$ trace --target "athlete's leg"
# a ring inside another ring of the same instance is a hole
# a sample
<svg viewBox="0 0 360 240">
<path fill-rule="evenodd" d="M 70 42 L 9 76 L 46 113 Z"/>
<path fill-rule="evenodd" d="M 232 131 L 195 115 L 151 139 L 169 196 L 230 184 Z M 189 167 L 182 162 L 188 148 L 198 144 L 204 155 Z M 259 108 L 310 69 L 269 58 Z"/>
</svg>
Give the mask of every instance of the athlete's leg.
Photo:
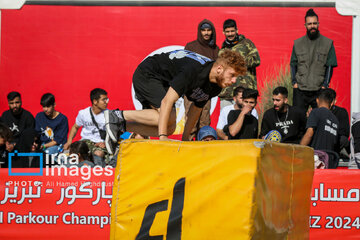
<svg viewBox="0 0 360 240">
<path fill-rule="evenodd" d="M 157 137 L 158 135 L 159 110 L 160 109 L 145 109 L 143 110 L 137 110 L 123 111 L 123 115 L 126 121 L 126 131 L 134 132 L 140 134 L 144 136 L 148 136 Z M 176 111 L 174 107 L 171 113 L 168 124 L 168 135 L 170 135 L 175 131 L 176 125 Z"/>
</svg>

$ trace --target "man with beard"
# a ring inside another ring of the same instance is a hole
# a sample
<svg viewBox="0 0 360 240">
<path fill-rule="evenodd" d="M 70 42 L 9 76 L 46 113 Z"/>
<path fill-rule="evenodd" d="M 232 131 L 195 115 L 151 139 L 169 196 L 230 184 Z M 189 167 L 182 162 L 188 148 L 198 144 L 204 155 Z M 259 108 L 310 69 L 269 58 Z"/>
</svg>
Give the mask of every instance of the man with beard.
<svg viewBox="0 0 360 240">
<path fill-rule="evenodd" d="M 59 112 L 55 110 L 56 103 L 54 95 L 50 93 L 45 93 L 41 98 L 40 103 L 44 111 L 38 113 L 35 118 L 35 129 L 38 134 L 40 134 L 41 150 L 49 154 L 54 154 L 59 152 L 59 146 L 65 144 L 67 139 L 68 129 L 68 120 L 66 116 Z"/>
<path fill-rule="evenodd" d="M 297 107 L 288 105 L 288 90 L 284 87 L 280 86 L 273 90 L 273 100 L 274 108 L 269 109 L 265 112 L 262 120 L 260 136 L 262 139 L 269 132 L 272 130 L 277 130 L 281 135 L 281 143 L 291 143 L 298 144 L 304 134 L 305 130 L 306 122 L 306 118 L 305 113 L 298 108 Z"/>
<path fill-rule="evenodd" d="M 337 61 L 333 41 L 330 39 L 325 37 L 319 33 L 319 18 L 313 9 L 309 9 L 306 14 L 305 19 L 305 27 L 307 32 L 306 35 L 294 41 L 294 44 L 290 63 L 293 88 L 293 105 L 299 107 L 302 111 L 307 112 L 309 105 L 313 108 L 317 108 L 316 97 L 320 89 L 328 87 L 332 76 L 333 68 L 337 66 Z"/>
<path fill-rule="evenodd" d="M 223 131 L 228 135 L 228 139 L 254 139 L 258 137 L 258 120 L 250 113 L 255 107 L 257 103 L 258 91 L 253 89 L 244 89 L 242 96 L 242 105 L 241 109 L 237 110 L 233 110 L 229 112 L 228 119 L 228 124 L 224 127 Z"/>
<path fill-rule="evenodd" d="M 22 108 L 22 102 L 20 93 L 13 91 L 8 94 L 7 97 L 9 109 L 3 113 L 1 117 L 1 121 L 7 125 L 10 129 L 12 131 L 14 144 L 19 144 L 20 139 L 25 129 L 34 129 L 35 122 L 32 114 L 28 111 Z"/>
<path fill-rule="evenodd" d="M 239 86 L 242 86 L 246 88 L 257 89 L 256 69 L 260 64 L 260 57 L 257 49 L 253 42 L 242 34 L 238 34 L 237 23 L 232 19 L 227 19 L 223 25 L 223 32 L 226 38 L 219 53 L 225 49 L 230 49 L 239 52 L 246 62 L 247 70 L 246 75 L 237 77 L 236 83 L 222 90 L 223 91 L 219 94 L 220 102 L 220 108 L 233 104 L 233 96 L 232 94 L 234 89 Z"/>
<path fill-rule="evenodd" d="M 197 35 L 197 39 L 193 41 L 186 44 L 185 49 L 199 54 L 209 58 L 212 60 L 216 60 L 217 56 L 218 56 L 219 48 L 216 44 L 216 34 L 214 26 L 212 22 L 206 19 L 204 19 L 199 23 L 198 28 Z M 205 126 L 210 125 L 210 118 L 211 100 L 209 99 L 205 105 L 201 113 L 199 120 L 194 127 L 191 132 L 190 139 L 193 139 L 196 135 L 199 129 Z M 188 100 L 186 96 L 184 98 L 185 113 L 187 117 L 192 102 Z"/>
<path fill-rule="evenodd" d="M 216 127 L 216 131 L 218 135 L 219 139 L 228 140 L 228 136 L 224 133 L 223 128 L 227 125 L 228 121 L 227 120 L 229 112 L 233 110 L 240 110 L 242 107 L 242 98 L 243 92 L 245 88 L 244 88 L 240 86 L 240 87 L 235 88 L 233 94 L 233 99 L 235 103 L 232 105 L 227 106 L 222 109 L 219 116 L 218 122 Z M 252 115 L 258 119 L 258 115 L 256 109 L 254 108 L 251 112 Z"/>
<path fill-rule="evenodd" d="M 146 58 L 137 68 L 133 76 L 133 82 L 136 98 L 143 104 L 143 110 L 131 110 L 121 111 L 117 110 L 109 111 L 105 111 L 105 121 L 107 136 L 114 144 L 118 141 L 120 134 L 126 131 L 138 133 L 142 135 L 159 137 L 160 140 L 167 140 L 169 135 L 174 132 L 176 125 L 176 114 L 175 103 L 181 96 L 185 95 L 192 103 L 190 107 L 188 117 L 185 124 L 182 140 L 188 141 L 192 129 L 199 118 L 202 109 L 208 100 L 219 94 L 222 88 L 229 86 L 235 82 L 237 76 L 241 74 L 245 74 L 246 66 L 244 61 L 239 53 L 229 50 L 223 51 L 215 61 L 187 50 L 176 50 L 171 52 L 159 54 Z M 105 141 L 108 151 L 112 152 L 113 144 L 109 141 Z"/>
</svg>

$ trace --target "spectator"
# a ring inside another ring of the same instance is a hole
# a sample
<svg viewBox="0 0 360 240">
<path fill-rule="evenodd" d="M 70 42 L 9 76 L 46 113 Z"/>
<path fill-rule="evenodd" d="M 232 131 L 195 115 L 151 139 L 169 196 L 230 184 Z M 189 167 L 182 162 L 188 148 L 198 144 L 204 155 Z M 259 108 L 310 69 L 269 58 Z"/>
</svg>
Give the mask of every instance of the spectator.
<svg viewBox="0 0 360 240">
<path fill-rule="evenodd" d="M 209 126 L 205 126 L 201 128 L 198 133 L 197 138 L 198 141 L 208 141 L 217 140 L 217 135 L 215 129 Z"/>
<path fill-rule="evenodd" d="M 226 124 L 227 126 L 227 121 L 228 115 L 231 110 L 241 110 L 242 106 L 242 98 L 243 92 L 245 88 L 244 88 L 240 86 L 236 88 L 235 87 L 233 94 L 233 98 L 234 104 L 225 107 L 221 110 L 216 128 L 216 130 L 217 134 L 220 139 L 228 140 L 228 136 L 224 133 L 223 129 Z M 254 108 L 251 112 L 252 115 L 258 119 L 258 115 L 256 109 Z"/>
<path fill-rule="evenodd" d="M 281 86 L 274 89 L 273 94 L 273 100 L 274 108 L 269 109 L 265 112 L 262 120 L 260 136 L 262 138 L 264 138 L 266 134 L 272 130 L 277 130 L 281 135 L 281 143 L 292 143 L 299 144 L 300 141 L 305 131 L 306 122 L 306 118 L 305 113 L 298 108 L 297 107 L 288 105 L 288 90 L 284 87 Z"/>
<path fill-rule="evenodd" d="M 18 152 L 27 153 L 38 153 L 42 152 L 40 148 L 41 147 L 41 143 L 39 134 L 33 129 L 29 128 L 24 130 L 23 135 L 24 136 L 20 138 L 19 147 L 17 144 L 15 148 Z M 12 158 L 12 168 L 39 168 L 40 166 L 40 159 L 39 157 L 27 156 L 22 156 L 20 157 L 16 155 Z M 43 162 L 45 162 L 47 156 L 43 156 Z"/>
<path fill-rule="evenodd" d="M 306 35 L 294 41 L 294 44 L 290 63 L 293 88 L 293 105 L 299 107 L 302 111 L 306 113 L 309 107 L 315 108 L 317 107 L 316 100 L 319 89 L 328 87 L 332 76 L 333 68 L 337 66 L 337 61 L 333 42 L 331 39 L 327 38 L 319 33 L 319 18 L 313 9 L 309 9 L 305 16 L 305 21 Z"/>
<path fill-rule="evenodd" d="M 46 93 L 41 97 L 41 101 L 40 103 L 43 108 L 43 111 L 38 113 L 35 118 L 35 129 L 38 134 L 40 134 L 41 150 L 49 154 L 54 154 L 58 153 L 61 146 L 66 143 L 67 136 L 68 132 L 68 120 L 66 116 L 59 112 L 55 110 L 56 103 L 54 95 L 50 93 Z"/>
<path fill-rule="evenodd" d="M 67 142 L 64 146 L 65 151 L 69 148 L 79 129 L 82 127 L 81 132 L 81 140 L 86 142 L 90 150 L 93 155 L 94 161 L 96 165 L 104 166 L 110 162 L 111 158 L 110 154 L 107 152 L 104 141 L 105 139 L 105 123 L 104 112 L 107 108 L 108 102 L 109 101 L 107 93 L 105 90 L 98 88 L 94 88 L 90 93 L 91 106 L 84 109 L 80 110 L 76 118 L 76 120 L 70 131 Z"/>
<path fill-rule="evenodd" d="M 228 125 L 224 126 L 224 131 L 227 135 L 229 139 L 250 139 L 257 138 L 258 134 L 258 121 L 251 113 L 252 109 L 253 110 L 257 103 L 258 91 L 251 89 L 245 89 L 243 92 L 243 97 L 242 106 L 241 110 L 233 110 L 229 112 L 228 119 Z"/>
<path fill-rule="evenodd" d="M 358 113 L 353 113 L 353 121 L 351 129 L 351 133 L 353 138 L 353 143 L 354 153 L 360 153 L 360 112 L 356 112 Z"/>
<path fill-rule="evenodd" d="M 29 128 L 30 129 L 34 129 L 35 123 L 33 115 L 28 111 L 22 108 L 22 102 L 20 93 L 16 92 L 10 92 L 7 96 L 8 106 L 9 104 L 9 110 L 4 111 L 1 117 L 1 121 L 9 127 L 12 132 L 13 136 L 14 144 L 17 144 L 19 148 L 20 137 L 21 138 L 24 130 Z"/>
<path fill-rule="evenodd" d="M 221 109 L 226 106 L 234 104 L 233 101 L 233 96 L 232 94 L 234 89 L 239 86 L 242 86 L 246 88 L 257 89 L 256 71 L 256 67 L 260 66 L 260 57 L 257 49 L 253 42 L 249 39 L 245 38 L 245 36 L 238 33 L 237 25 L 234 19 L 227 19 L 223 25 L 223 32 L 226 38 L 222 46 L 220 53 L 225 49 L 230 49 L 239 52 L 244 59 L 246 63 L 247 69 L 246 75 L 237 77 L 236 83 L 227 88 L 223 89 L 219 95 L 220 99 L 220 105 Z"/>
<path fill-rule="evenodd" d="M 300 143 L 302 145 L 306 145 L 310 146 L 316 150 L 325 150 L 336 151 L 338 142 L 338 129 L 339 123 L 335 115 L 330 111 L 330 107 L 332 103 L 332 92 L 328 89 L 322 89 L 316 99 L 318 108 L 312 110 L 308 119 L 306 126 L 307 130 Z"/>
<path fill-rule="evenodd" d="M 70 154 L 77 154 L 79 159 L 78 166 L 79 167 L 85 166 L 94 167 L 95 165 L 92 159 L 92 155 L 85 141 L 76 141 L 70 145 L 70 151 L 69 149 Z"/>
<path fill-rule="evenodd" d="M 13 145 L 11 144 L 12 138 L 12 133 L 8 126 L 2 123 L 0 123 L 0 168 L 7 168 L 8 166 L 8 153 L 13 151 Z"/>
<path fill-rule="evenodd" d="M 216 32 L 212 22 L 206 19 L 204 19 L 199 23 L 197 31 L 197 39 L 193 41 L 186 44 L 185 49 L 199 54 L 209 58 L 212 60 L 216 60 L 217 56 L 218 56 L 219 48 L 216 44 Z M 193 139 L 200 128 L 204 126 L 210 125 L 210 118 L 211 102 L 210 98 L 205 105 L 201 112 L 200 117 L 195 126 L 192 130 L 190 135 L 190 139 Z M 187 117 L 192 102 L 188 100 L 189 99 L 184 95 L 184 101 L 185 113 Z"/>
<path fill-rule="evenodd" d="M 349 115 L 346 109 L 336 105 L 336 91 L 332 89 L 329 88 L 330 93 L 331 91 L 332 97 L 332 102 L 330 110 L 335 115 L 339 122 L 338 130 L 339 142 L 339 150 L 338 154 L 344 158 L 348 159 L 349 158 L 350 148 L 350 143 L 349 138 L 350 132 Z"/>
</svg>

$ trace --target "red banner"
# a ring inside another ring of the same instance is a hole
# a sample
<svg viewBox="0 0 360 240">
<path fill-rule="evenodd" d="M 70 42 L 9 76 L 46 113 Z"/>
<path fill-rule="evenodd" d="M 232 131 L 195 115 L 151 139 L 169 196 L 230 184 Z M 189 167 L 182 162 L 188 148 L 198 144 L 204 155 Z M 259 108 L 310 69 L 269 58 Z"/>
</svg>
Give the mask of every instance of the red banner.
<svg viewBox="0 0 360 240">
<path fill-rule="evenodd" d="M 78 176 L 69 169 L 56 170 L 52 173 L 44 171 L 42 176 L 9 176 L 8 169 L 0 169 L 0 239 L 85 239 L 89 240 L 108 239 L 110 232 L 110 210 L 112 194 L 113 176 L 113 170 L 103 170 L 99 168 L 94 170 L 86 170 Z M 313 183 L 313 189 L 311 197 L 310 228 L 310 239 L 355 239 L 360 238 L 360 210 L 359 206 L 360 200 L 359 190 L 360 172 L 355 170 L 316 170 Z"/>
<path fill-rule="evenodd" d="M 282 67 L 288 67 L 294 40 L 305 35 L 304 18 L 307 8 L 295 7 L 151 7 L 95 6 L 91 7 L 81 6 L 53 6 L 25 5 L 19 10 L 1 10 L 1 44 L 0 75 L 1 82 L 0 101 L 0 112 L 8 109 L 6 95 L 11 91 L 18 91 L 22 94 L 24 107 L 34 115 L 42 110 L 40 100 L 43 93 L 50 92 L 56 96 L 56 108 L 68 117 L 70 127 L 74 122 L 78 111 L 90 105 L 89 92 L 96 87 L 101 87 L 108 91 L 110 100 L 108 108 L 134 109 L 131 92 L 132 75 L 137 66 L 147 55 L 160 48 L 176 45 L 183 46 L 196 39 L 198 23 L 205 18 L 213 21 L 217 34 L 217 45 L 221 47 L 224 37 L 222 30 L 223 22 L 229 18 L 235 19 L 240 33 L 253 41 L 259 51 L 261 63 L 257 70 L 259 88 L 267 82 L 274 80 Z M 322 7 L 314 9 L 319 16 L 320 32 L 334 41 L 338 63 L 338 67 L 334 69 L 331 85 L 338 93 L 338 104 L 350 110 L 351 41 L 352 25 L 352 17 L 339 15 L 334 8 Z M 212 126 L 216 126 L 220 107 L 216 107 L 212 119 Z"/>
<path fill-rule="evenodd" d="M 310 239 L 360 239 L 360 210 L 359 206 L 360 202 L 360 190 L 359 186 L 360 178 L 360 172 L 356 170 L 317 170 L 314 177 L 312 194 L 311 198 L 310 227 Z"/>
<path fill-rule="evenodd" d="M 9 176 L 8 169 L 0 169 L 0 239 L 60 239 L 108 239 L 110 230 L 110 211 L 112 194 L 113 174 L 113 169 L 109 169 L 97 167 L 96 169 L 86 168 L 78 169 L 71 169 L 63 168 L 51 170 L 52 169 L 44 169 L 43 176 Z M 28 170 L 22 169 L 17 169 L 16 173 L 23 172 L 25 175 Z"/>
</svg>

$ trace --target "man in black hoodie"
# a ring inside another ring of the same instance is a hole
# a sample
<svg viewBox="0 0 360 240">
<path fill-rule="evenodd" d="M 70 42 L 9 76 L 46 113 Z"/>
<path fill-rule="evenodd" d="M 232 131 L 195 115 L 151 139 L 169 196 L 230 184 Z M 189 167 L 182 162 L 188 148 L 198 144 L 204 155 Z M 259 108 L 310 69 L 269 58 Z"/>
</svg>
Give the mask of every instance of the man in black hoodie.
<svg viewBox="0 0 360 240">
<path fill-rule="evenodd" d="M 209 58 L 212 60 L 216 60 L 217 56 L 218 56 L 219 48 L 216 44 L 216 32 L 214 26 L 212 22 L 206 19 L 204 19 L 199 23 L 198 28 L 197 35 L 197 39 L 193 41 L 186 44 L 185 49 L 199 54 Z M 193 139 L 197 134 L 198 130 L 204 126 L 210 126 L 210 120 L 211 100 L 208 100 L 201 113 L 199 120 L 194 127 L 191 132 L 190 139 Z M 190 110 L 191 102 L 185 96 L 184 98 L 184 102 L 186 118 L 188 118 L 189 108 Z"/>
</svg>

